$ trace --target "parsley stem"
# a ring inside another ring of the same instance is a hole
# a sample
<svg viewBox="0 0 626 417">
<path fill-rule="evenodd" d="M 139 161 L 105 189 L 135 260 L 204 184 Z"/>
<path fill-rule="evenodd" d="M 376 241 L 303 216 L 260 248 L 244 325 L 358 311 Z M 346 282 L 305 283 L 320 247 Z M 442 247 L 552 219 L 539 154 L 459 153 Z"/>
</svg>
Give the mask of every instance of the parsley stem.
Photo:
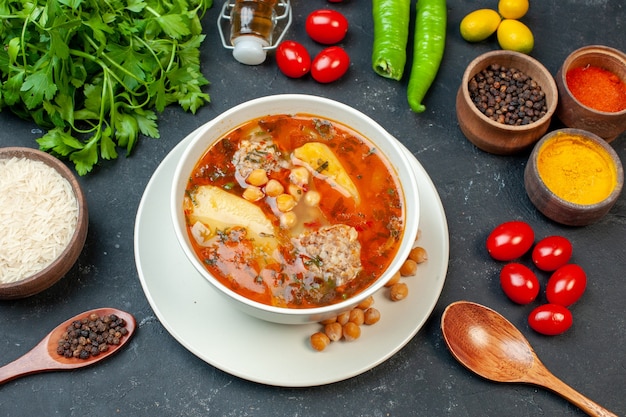
<svg viewBox="0 0 626 417">
<path fill-rule="evenodd" d="M 109 64 L 110 64 L 116 68 L 137 81 L 141 84 L 145 86 L 146 84 L 145 82 L 122 66 L 117 62 L 109 57 L 105 52 L 101 52 L 100 55 L 107 60 Z M 96 50 L 100 49 L 94 40 L 89 36 L 85 36 L 85 38 L 92 46 Z M 76 55 L 86 57 L 87 59 L 87 55 L 80 55 L 81 51 L 75 50 L 70 50 L 74 53 L 79 53 Z M 120 84 L 124 85 L 123 81 L 115 76 L 115 77 Z M 97 60 L 99 58 L 93 57 Z"/>
<path fill-rule="evenodd" d="M 161 15 L 155 10 L 151 7 L 146 5 L 145 10 L 151 13 L 156 17 L 161 17 Z"/>
<path fill-rule="evenodd" d="M 156 63 L 157 63 L 162 74 L 167 71 L 163 67 L 156 53 L 144 39 L 136 36 L 132 38 L 141 43 L 149 52 L 154 58 Z M 170 61 L 168 65 L 168 70 L 169 70 L 175 57 L 176 49 L 175 45 L 171 48 Z"/>
<path fill-rule="evenodd" d="M 98 64 L 102 69 L 104 74 L 114 78 L 127 92 L 136 97 L 142 96 L 143 94 L 135 91 L 127 86 L 122 79 L 120 79 L 116 73 L 109 68 L 103 60 L 93 55 L 85 53 L 79 50 L 70 49 L 70 54 L 87 59 Z M 148 88 L 147 83 L 140 79 L 112 60 L 105 54 L 101 55 L 106 58 L 108 62 L 126 74 L 138 81 L 138 84 L 142 85 L 147 90 Z M 150 99 L 148 94 L 144 102 L 135 106 L 140 107 L 147 105 Z"/>
</svg>

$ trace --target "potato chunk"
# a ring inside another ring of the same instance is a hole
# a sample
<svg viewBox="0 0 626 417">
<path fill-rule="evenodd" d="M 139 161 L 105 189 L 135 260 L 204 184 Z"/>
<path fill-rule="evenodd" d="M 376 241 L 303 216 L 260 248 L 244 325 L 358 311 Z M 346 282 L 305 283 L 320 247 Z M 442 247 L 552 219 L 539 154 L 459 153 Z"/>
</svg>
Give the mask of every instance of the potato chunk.
<svg viewBox="0 0 626 417">
<path fill-rule="evenodd" d="M 358 190 L 342 164 L 333 152 L 327 145 L 317 142 L 309 142 L 294 150 L 293 155 L 295 159 L 294 163 L 300 163 L 307 167 L 314 175 L 327 181 L 337 188 L 344 196 L 353 198 L 356 205 L 360 204 L 360 196 Z"/>
<path fill-rule="evenodd" d="M 198 187 L 192 197 L 193 204 L 192 205 L 193 209 L 190 217 L 195 221 L 199 221 L 205 224 L 224 227 L 233 226 L 239 226 L 244 227 L 259 235 L 274 235 L 274 230 L 273 225 L 258 206 L 244 199 L 212 185 L 204 185 Z"/>
</svg>

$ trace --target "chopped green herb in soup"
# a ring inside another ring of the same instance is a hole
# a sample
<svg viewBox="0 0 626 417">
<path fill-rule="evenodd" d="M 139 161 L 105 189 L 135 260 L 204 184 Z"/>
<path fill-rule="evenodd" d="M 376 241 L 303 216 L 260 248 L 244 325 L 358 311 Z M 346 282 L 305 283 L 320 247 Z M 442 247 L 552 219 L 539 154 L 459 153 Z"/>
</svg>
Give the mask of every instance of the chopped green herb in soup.
<svg viewBox="0 0 626 417">
<path fill-rule="evenodd" d="M 383 273 L 396 254 L 404 231 L 404 197 L 395 171 L 371 142 L 351 129 L 337 123 L 307 115 L 272 115 L 253 120 L 235 129 L 216 142 L 204 155 L 193 170 L 187 187 L 184 208 L 189 234 L 196 253 L 208 270 L 223 284 L 243 296 L 265 304 L 289 308 L 308 308 L 337 303 L 365 289 Z"/>
</svg>

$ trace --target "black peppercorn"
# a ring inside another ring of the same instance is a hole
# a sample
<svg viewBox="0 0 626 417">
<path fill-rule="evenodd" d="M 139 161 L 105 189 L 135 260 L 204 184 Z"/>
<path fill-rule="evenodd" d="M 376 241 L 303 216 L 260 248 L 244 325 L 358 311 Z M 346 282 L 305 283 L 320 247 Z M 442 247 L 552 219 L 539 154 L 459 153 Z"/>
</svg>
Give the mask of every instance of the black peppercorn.
<svg viewBox="0 0 626 417">
<path fill-rule="evenodd" d="M 518 126 L 532 123 L 542 118 L 547 112 L 547 106 L 544 93 L 539 85 L 530 77 L 517 69 L 504 67 L 497 64 L 493 64 L 475 75 L 468 83 L 468 88 L 471 98 L 477 109 L 491 119 L 499 123 Z"/>
<path fill-rule="evenodd" d="M 71 325 L 67 327 L 66 332 L 60 337 L 56 351 L 61 356 L 68 358 L 72 358 L 87 359 L 91 356 L 96 356 L 103 352 L 108 351 L 110 345 L 119 345 L 122 338 L 128 334 L 125 321 L 113 314 L 98 318 L 97 314 L 91 314 L 90 316 L 79 321 L 74 321 Z"/>
</svg>

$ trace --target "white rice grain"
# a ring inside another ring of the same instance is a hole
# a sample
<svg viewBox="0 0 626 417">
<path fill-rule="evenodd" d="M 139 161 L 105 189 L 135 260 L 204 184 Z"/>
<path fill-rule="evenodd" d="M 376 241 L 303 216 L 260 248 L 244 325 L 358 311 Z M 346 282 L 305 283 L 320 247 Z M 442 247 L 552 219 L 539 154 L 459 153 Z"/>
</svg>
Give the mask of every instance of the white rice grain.
<svg viewBox="0 0 626 417">
<path fill-rule="evenodd" d="M 68 244 L 76 228 L 78 215 L 78 202 L 69 182 L 56 171 L 41 161 L 13 157 L 0 160 L 0 283 L 12 283 L 28 277 L 46 268 L 61 254 Z"/>
</svg>

